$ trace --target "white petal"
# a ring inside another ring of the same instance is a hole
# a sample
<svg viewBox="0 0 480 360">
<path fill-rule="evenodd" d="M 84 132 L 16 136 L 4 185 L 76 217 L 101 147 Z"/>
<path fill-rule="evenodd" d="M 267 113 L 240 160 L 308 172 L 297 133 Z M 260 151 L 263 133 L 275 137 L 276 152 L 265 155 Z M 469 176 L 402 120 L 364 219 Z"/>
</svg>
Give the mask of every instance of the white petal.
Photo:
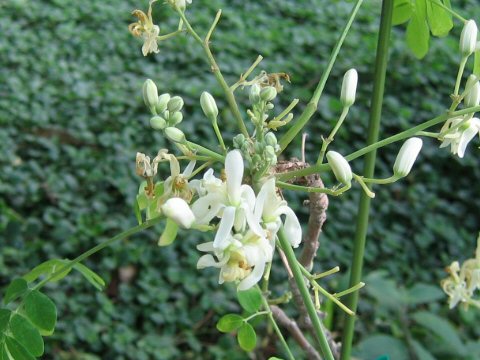
<svg viewBox="0 0 480 360">
<path fill-rule="evenodd" d="M 265 262 L 262 261 L 257 264 L 256 264 L 251 273 L 240 282 L 237 289 L 240 291 L 248 290 L 249 289 L 259 282 L 263 275 L 265 268 Z"/>
<path fill-rule="evenodd" d="M 208 224 L 216 216 L 217 216 L 221 209 L 224 205 L 220 202 L 223 201 L 222 196 L 216 193 L 212 193 L 198 199 L 192 206 L 192 210 L 197 220 L 197 224 Z"/>
<path fill-rule="evenodd" d="M 229 239 L 231 236 L 231 230 L 232 230 L 235 218 L 235 213 L 236 209 L 233 207 L 225 207 L 222 218 L 219 224 L 219 227 L 217 232 L 213 244 L 214 248 L 219 249 L 225 249 L 229 244 Z"/>
<path fill-rule="evenodd" d="M 204 252 L 213 252 L 214 250 L 213 243 L 212 241 L 196 245 L 197 250 Z"/>
<path fill-rule="evenodd" d="M 183 173 L 183 176 L 188 177 L 191 175 L 194 169 L 196 162 L 194 159 L 192 162 L 191 160 L 185 169 Z"/>
<path fill-rule="evenodd" d="M 241 199 L 248 204 L 248 206 L 252 209 L 254 208 L 255 204 L 255 194 L 252 188 L 248 185 L 242 185 L 241 188 Z"/>
<path fill-rule="evenodd" d="M 198 261 L 197 264 L 197 269 L 203 269 L 207 267 L 219 267 L 218 265 L 219 263 L 215 261 L 214 257 L 210 254 L 206 254 L 202 256 L 201 256 Z"/>
<path fill-rule="evenodd" d="M 269 220 L 280 206 L 285 203 L 276 195 L 275 179 L 271 178 L 265 182 L 262 186 L 257 198 L 255 209 L 255 217 L 259 218 L 261 217 L 268 222 Z"/>
<path fill-rule="evenodd" d="M 226 156 L 225 163 L 226 183 L 228 196 L 231 204 L 235 206 L 239 204 L 241 196 L 241 185 L 243 177 L 244 168 L 243 159 L 241 154 L 239 150 L 234 150 L 229 152 Z"/>
<path fill-rule="evenodd" d="M 259 236 L 264 237 L 266 236 L 264 229 L 260 226 L 259 222 L 255 216 L 251 208 L 245 204 L 241 206 L 243 210 L 246 218 L 246 220 L 250 228 L 253 232 Z"/>
<path fill-rule="evenodd" d="M 278 211 L 278 215 L 283 214 L 287 216 L 284 223 L 285 234 L 287 238 L 290 243 L 294 248 L 298 247 L 302 239 L 302 229 L 298 219 L 294 211 L 290 207 L 286 206 L 282 206 Z"/>
<path fill-rule="evenodd" d="M 195 220 L 195 216 L 186 201 L 181 198 L 169 198 L 161 208 L 164 215 L 170 218 L 182 227 L 188 229 L 194 224 Z"/>
<path fill-rule="evenodd" d="M 471 124 L 462 134 L 462 135 L 458 144 L 458 157 L 463 158 L 466 148 L 468 144 L 475 136 L 478 132 L 478 131 L 477 127 L 473 124 Z"/>
</svg>

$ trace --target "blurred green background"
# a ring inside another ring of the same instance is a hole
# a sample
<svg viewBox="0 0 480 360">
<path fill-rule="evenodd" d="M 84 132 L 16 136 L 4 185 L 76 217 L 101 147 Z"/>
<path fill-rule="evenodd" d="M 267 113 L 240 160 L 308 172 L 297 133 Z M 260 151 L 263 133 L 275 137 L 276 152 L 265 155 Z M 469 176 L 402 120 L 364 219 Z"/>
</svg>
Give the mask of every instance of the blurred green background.
<svg viewBox="0 0 480 360">
<path fill-rule="evenodd" d="M 140 94 L 143 81 L 152 77 L 160 91 L 182 96 L 186 104 L 181 128 L 194 140 L 212 139 L 213 133 L 198 104 L 201 91 L 209 90 L 225 110 L 221 93 L 197 45 L 185 35 L 162 43 L 160 54 L 143 58 L 140 43 L 127 32 L 127 25 L 135 20 L 130 14 L 134 8 L 147 9 L 147 1 L 2 0 L 0 8 L 0 287 L 50 257 L 70 258 L 136 223 L 131 207 L 140 182 L 133 172 L 136 151 L 153 154 L 168 143 L 148 126 L 149 117 Z M 356 356 L 366 360 L 389 354 L 391 359 L 480 359 L 479 311 L 449 310 L 439 286 L 446 264 L 472 256 L 478 231 L 480 169 L 478 143 L 470 146 L 464 159 L 453 157 L 435 141 L 428 139 L 411 175 L 399 183 L 375 189 L 365 262 L 366 287 L 362 292 L 356 336 Z M 216 270 L 196 271 L 198 234 L 183 233 L 171 248 L 156 247 L 161 226 L 117 244 L 86 262 L 107 280 L 107 289 L 100 293 L 75 274 L 46 290 L 59 307 L 59 327 L 47 342 L 46 359 L 247 359 L 230 335 L 219 335 L 214 325 L 225 312 L 239 311 L 233 286 L 218 286 Z M 259 69 L 290 74 L 292 82 L 279 97 L 276 109 L 282 109 L 293 97 L 301 100 L 297 115 L 310 96 L 326 64 L 331 49 L 352 7 L 352 1 L 298 0 L 195 0 L 188 13 L 203 34 L 219 8 L 225 9 L 211 46 L 228 81 L 233 83 L 260 53 L 265 57 Z M 442 39 L 432 39 L 430 53 L 421 61 L 414 58 L 405 45 L 403 27 L 394 28 L 381 134 L 383 138 L 438 115 L 448 106 L 459 59 L 457 47 L 461 26 L 458 21 L 451 35 Z M 355 105 L 331 148 L 347 154 L 365 143 L 380 1 L 366 1 L 335 65 L 318 110 L 308 127 L 307 159 L 315 161 L 322 135 L 326 135 L 342 109 L 338 99 L 343 73 L 353 66 L 359 71 L 359 91 Z M 315 268 L 322 271 L 340 264 L 342 272 L 324 283 L 331 292 L 345 289 L 359 187 L 339 198 L 332 198 Z M 161 0 L 154 7 L 154 17 L 164 33 L 176 27 L 176 16 Z M 389 176 L 399 143 L 379 151 L 377 175 Z M 467 18 L 480 19 L 480 8 L 476 0 L 454 2 L 455 8 Z M 263 336 L 255 360 L 277 353 L 273 339 Z M 342 331 L 341 312 L 335 308 L 327 322 L 336 337 Z M 273 291 L 280 294 L 286 277 L 276 259 Z M 299 194 L 286 194 L 304 221 L 308 217 Z M 223 112 L 221 126 L 231 139 L 235 126 L 227 109 Z M 300 156 L 299 140 L 290 150 L 290 156 Z M 356 160 L 353 169 L 361 169 L 361 160 Z M 240 92 L 240 102 L 247 97 Z"/>
</svg>

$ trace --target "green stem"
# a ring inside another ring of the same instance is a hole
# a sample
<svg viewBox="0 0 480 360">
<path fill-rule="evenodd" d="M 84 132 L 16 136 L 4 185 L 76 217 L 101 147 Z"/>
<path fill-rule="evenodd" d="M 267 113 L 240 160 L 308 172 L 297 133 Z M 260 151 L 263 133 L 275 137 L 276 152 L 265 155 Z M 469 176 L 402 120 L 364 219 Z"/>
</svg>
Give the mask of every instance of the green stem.
<svg viewBox="0 0 480 360">
<path fill-rule="evenodd" d="M 212 118 L 212 126 L 219 142 L 221 148 L 223 152 L 226 152 L 226 147 L 221 133 L 218 127 L 217 119 L 216 116 L 213 120 Z"/>
<path fill-rule="evenodd" d="M 343 193 L 351 188 L 350 184 L 345 185 L 342 187 L 336 190 L 329 189 L 325 188 L 311 187 L 304 186 L 292 184 L 280 181 L 277 181 L 276 184 L 278 187 L 290 190 L 297 191 L 312 193 L 324 193 L 328 195 L 337 196 L 341 195 Z"/>
<path fill-rule="evenodd" d="M 295 360 L 295 358 L 292 353 L 285 339 L 274 318 L 267 299 L 262 295 L 262 302 L 265 309 L 267 310 L 269 319 L 274 329 L 274 330 L 287 353 L 290 360 Z"/>
<path fill-rule="evenodd" d="M 216 78 L 221 87 L 224 92 L 227 102 L 237 122 L 237 125 L 244 136 L 248 137 L 249 135 L 240 112 L 234 96 L 232 91 L 226 82 L 214 57 L 210 49 L 208 41 L 210 36 L 213 31 L 214 26 L 210 29 L 207 41 L 203 40 L 192 27 L 185 15 L 177 6 L 176 9 L 184 23 L 188 31 L 194 38 L 202 47 L 207 57 L 208 62 L 211 66 L 211 70 Z M 218 21 L 216 17 L 214 24 L 215 26 Z M 217 13 L 218 17 L 221 13 Z"/>
<path fill-rule="evenodd" d="M 74 265 L 83 261 L 92 255 L 111 245 L 114 242 L 122 240 L 131 236 L 137 233 L 153 226 L 159 223 L 164 218 L 158 217 L 159 218 L 152 219 L 145 222 L 140 225 L 136 226 L 116 235 L 92 248 L 80 255 L 76 258 L 63 266 L 61 268 L 50 275 L 37 284 L 34 288 L 34 290 L 38 290 L 46 284 L 52 279 L 69 270 L 73 268 Z"/>
<path fill-rule="evenodd" d="M 373 90 L 367 144 L 373 144 L 378 141 L 378 137 L 380 125 L 384 90 L 388 56 L 389 42 L 392 25 L 392 19 L 394 4 L 394 0 L 383 0 L 375 67 L 374 87 Z M 363 192 L 360 198 L 354 242 L 353 259 L 351 267 L 349 286 L 351 288 L 358 284 L 361 279 L 362 270 L 371 199 Z M 351 353 L 355 321 L 355 317 L 345 316 L 345 326 L 343 331 L 341 359 L 346 360 L 351 359 Z M 366 177 L 373 177 L 376 155 L 376 151 L 372 151 L 367 155 L 365 159 L 363 175 Z M 356 313 L 359 294 L 355 292 L 347 297 L 346 306 Z"/>
<path fill-rule="evenodd" d="M 348 20 L 331 54 L 328 62 L 327 67 L 323 73 L 321 78 L 313 95 L 306 107 L 304 111 L 295 123 L 280 140 L 279 143 L 281 149 L 279 153 L 283 152 L 290 143 L 305 126 L 316 110 L 318 105 L 319 100 L 322 94 L 328 78 L 335 62 L 341 47 L 347 35 L 349 30 L 360 7 L 364 0 L 358 0 L 352 10 Z"/>
<path fill-rule="evenodd" d="M 161 41 L 166 40 L 175 36 L 184 31 L 182 30 L 178 30 L 173 32 L 172 32 L 168 34 L 157 36 L 157 41 Z"/>
<path fill-rule="evenodd" d="M 327 148 L 329 145 L 334 139 L 334 137 L 339 129 L 343 123 L 349 111 L 349 107 L 344 107 L 339 119 L 336 124 L 334 128 L 331 132 L 327 139 L 324 139 L 323 141 L 321 150 L 317 160 L 317 164 L 322 164 Z"/>
<path fill-rule="evenodd" d="M 469 108 L 453 112 L 447 112 L 423 123 L 414 127 L 382 140 L 374 143 L 361 149 L 356 151 L 345 157 L 347 161 L 351 161 L 384 146 L 388 145 L 395 142 L 400 141 L 413 136 L 419 132 L 444 122 L 451 118 L 480 111 L 480 106 Z M 301 177 L 329 170 L 330 168 L 328 164 L 323 164 L 321 165 L 314 165 L 304 169 L 277 174 L 278 178 L 284 181 L 297 177 Z"/>
<path fill-rule="evenodd" d="M 258 55 L 258 56 L 254 63 L 249 67 L 245 73 L 241 75 L 239 80 L 234 84 L 230 87 L 231 91 L 233 92 L 246 81 L 248 77 L 254 70 L 263 59 L 264 58 L 260 55 Z"/>
<path fill-rule="evenodd" d="M 334 360 L 334 358 L 330 348 L 321 323 L 305 282 L 300 266 L 295 256 L 295 254 L 284 232 L 283 228 L 281 228 L 278 233 L 279 242 L 284 252 L 294 277 L 295 282 L 299 290 L 314 330 L 315 337 L 319 345 L 324 357 L 328 360 Z"/>
<path fill-rule="evenodd" d="M 468 56 L 463 56 L 461 60 L 459 68 L 455 85 L 454 93 L 454 97 L 456 97 L 459 95 L 459 91 L 462 78 L 464 71 L 468 58 Z"/>
<path fill-rule="evenodd" d="M 195 150 L 206 155 L 211 157 L 211 159 L 222 162 L 224 161 L 224 156 L 198 144 L 188 141 L 187 140 L 187 145 L 190 149 Z"/>
</svg>

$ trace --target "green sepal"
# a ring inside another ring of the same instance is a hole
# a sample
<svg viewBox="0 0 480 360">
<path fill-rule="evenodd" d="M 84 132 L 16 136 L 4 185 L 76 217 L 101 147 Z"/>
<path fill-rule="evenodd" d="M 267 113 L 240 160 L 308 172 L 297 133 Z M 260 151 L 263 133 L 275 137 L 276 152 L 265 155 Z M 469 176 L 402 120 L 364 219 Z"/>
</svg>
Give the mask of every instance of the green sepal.
<svg viewBox="0 0 480 360">
<path fill-rule="evenodd" d="M 98 290 L 101 291 L 104 289 L 105 285 L 105 281 L 96 273 L 90 269 L 86 266 L 80 263 L 76 263 L 74 266 L 74 269 L 80 272 L 85 278 L 88 281 Z"/>
<path fill-rule="evenodd" d="M 10 320 L 10 331 L 13 337 L 32 355 L 36 357 L 43 355 L 44 351 L 44 343 L 39 331 L 29 320 L 22 316 L 14 313 Z"/>
<path fill-rule="evenodd" d="M 158 244 L 160 246 L 167 246 L 173 243 L 173 242 L 176 238 L 178 231 L 178 225 L 172 220 L 168 218 L 167 217 L 165 228 L 162 234 L 159 239 Z"/>
<path fill-rule="evenodd" d="M 27 281 L 22 278 L 15 278 L 9 285 L 6 290 L 5 295 L 3 301 L 5 305 L 8 304 L 13 301 L 25 294 L 28 290 L 28 285 Z"/>
<path fill-rule="evenodd" d="M 238 333 L 237 334 L 237 340 L 239 344 L 242 349 L 248 352 L 253 350 L 255 348 L 256 344 L 256 334 L 254 328 L 248 323 L 244 323 L 239 329 Z"/>
<path fill-rule="evenodd" d="M 51 335 L 55 329 L 57 318 L 57 312 L 55 304 L 51 301 L 49 297 L 38 291 L 34 290 L 25 297 L 24 306 L 25 313 L 28 318 L 40 331 L 41 335 L 46 336 Z"/>
</svg>

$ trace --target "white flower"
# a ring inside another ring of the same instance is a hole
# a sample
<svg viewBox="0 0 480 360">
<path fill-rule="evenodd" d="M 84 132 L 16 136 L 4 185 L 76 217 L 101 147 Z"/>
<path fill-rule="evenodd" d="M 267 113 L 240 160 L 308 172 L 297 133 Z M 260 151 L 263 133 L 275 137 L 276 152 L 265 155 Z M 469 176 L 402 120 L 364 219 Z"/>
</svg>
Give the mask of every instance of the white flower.
<svg viewBox="0 0 480 360">
<path fill-rule="evenodd" d="M 264 226 L 267 230 L 268 238 L 274 243 L 277 232 L 282 224 L 281 215 L 285 215 L 284 229 L 287 237 L 291 245 L 296 248 L 300 244 L 302 237 L 302 228 L 294 211 L 288 206 L 286 201 L 281 199 L 276 192 L 275 179 L 271 178 L 264 183 L 257 197 L 254 214 L 257 221 L 262 221 Z"/>
<path fill-rule="evenodd" d="M 195 217 L 189 206 L 185 200 L 181 198 L 175 197 L 167 200 L 161 207 L 163 214 L 174 221 L 183 228 L 188 229 L 193 225 L 195 221 Z"/>
<path fill-rule="evenodd" d="M 159 53 L 157 38 L 159 36 L 160 30 L 159 26 L 153 24 L 152 13 L 152 5 L 156 0 L 150 0 L 149 4 L 149 8 L 147 14 L 140 10 L 135 10 L 131 13 L 138 18 L 138 21 L 129 25 L 129 29 L 132 34 L 137 37 L 141 37 L 143 39 L 144 43 L 142 47 L 142 52 L 145 57 L 150 53 Z"/>
<path fill-rule="evenodd" d="M 261 278 L 264 272 L 266 263 L 272 262 L 273 248 L 269 241 L 263 237 L 259 236 L 251 231 L 249 231 L 245 234 L 228 234 L 223 249 L 216 248 L 214 242 L 203 243 L 197 246 L 198 250 L 205 252 L 210 252 L 214 253 L 201 256 L 197 263 L 197 268 L 202 269 L 208 267 L 215 267 L 220 268 L 219 280 L 219 284 L 226 282 L 239 281 L 238 290 L 247 290 L 256 284 Z"/>
<path fill-rule="evenodd" d="M 326 155 L 328 163 L 330 166 L 337 180 L 342 183 L 346 185 L 350 184 L 353 176 L 350 166 L 348 162 L 342 155 L 337 152 L 333 151 L 329 151 Z"/>
<path fill-rule="evenodd" d="M 397 156 L 394 164 L 393 169 L 395 175 L 400 177 L 404 177 L 408 175 L 422 147 L 423 143 L 420 138 L 413 137 L 407 140 L 402 146 Z"/>
<path fill-rule="evenodd" d="M 450 146 L 453 154 L 463 158 L 466 148 L 468 144 L 480 131 L 480 119 L 476 118 L 472 118 L 451 133 L 446 134 L 440 148 Z M 443 130 L 447 130 L 457 125 L 465 119 L 462 117 L 456 117 L 458 118 L 449 119 L 444 126 Z"/>
<path fill-rule="evenodd" d="M 243 158 L 238 150 L 233 150 L 226 155 L 225 164 L 225 169 L 226 181 L 221 183 L 213 176 L 212 172 L 209 173 L 208 180 L 203 186 L 197 183 L 195 187 L 201 191 L 207 193 L 192 204 L 192 210 L 195 215 L 198 224 L 209 224 L 211 220 L 219 216 L 221 219 L 214 243 L 214 247 L 223 247 L 228 235 L 233 228 L 237 232 L 244 232 L 247 224 L 252 231 L 260 236 L 264 236 L 264 232 L 258 222 L 254 220 L 253 211 L 255 204 L 255 194 L 252 188 L 247 185 L 242 185 L 243 174 L 244 170 Z"/>
<path fill-rule="evenodd" d="M 345 73 L 342 84 L 341 95 L 340 99 L 344 107 L 348 107 L 352 106 L 355 101 L 357 84 L 358 82 L 358 72 L 354 69 L 350 69 Z"/>
<path fill-rule="evenodd" d="M 460 46 L 459 46 L 462 56 L 467 57 L 471 55 L 475 51 L 477 39 L 478 29 L 476 24 L 474 20 L 468 20 L 465 24 L 461 34 L 460 42 Z"/>
</svg>

